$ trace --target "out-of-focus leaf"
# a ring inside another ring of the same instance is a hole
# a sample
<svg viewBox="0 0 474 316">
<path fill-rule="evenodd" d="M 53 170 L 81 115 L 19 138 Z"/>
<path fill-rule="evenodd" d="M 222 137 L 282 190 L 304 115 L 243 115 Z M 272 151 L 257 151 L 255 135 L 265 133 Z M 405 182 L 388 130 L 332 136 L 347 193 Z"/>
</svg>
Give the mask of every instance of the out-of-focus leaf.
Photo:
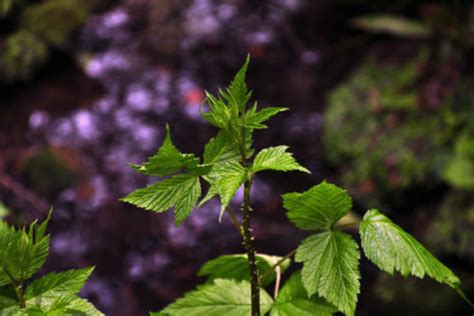
<svg viewBox="0 0 474 316">
<path fill-rule="evenodd" d="M 385 14 L 371 14 L 358 17 L 351 20 L 352 25 L 363 30 L 376 33 L 385 33 L 401 37 L 420 38 L 428 38 L 431 34 L 431 30 L 427 25 L 419 21 L 406 18 L 401 16 Z"/>
</svg>

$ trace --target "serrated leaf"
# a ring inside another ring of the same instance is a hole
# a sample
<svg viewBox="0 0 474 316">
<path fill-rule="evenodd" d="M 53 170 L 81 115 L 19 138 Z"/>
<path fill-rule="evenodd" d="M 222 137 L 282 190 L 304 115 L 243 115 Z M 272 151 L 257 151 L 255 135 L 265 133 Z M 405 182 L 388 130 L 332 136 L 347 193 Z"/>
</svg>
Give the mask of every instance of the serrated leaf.
<svg viewBox="0 0 474 316">
<path fill-rule="evenodd" d="M 288 146 L 279 146 L 273 147 L 266 148 L 259 152 L 256 156 L 254 162 L 252 166 L 252 171 L 255 172 L 266 170 L 289 171 L 296 170 L 308 173 L 310 173 L 310 171 L 299 164 L 294 158 L 291 153 L 287 152 Z"/>
<path fill-rule="evenodd" d="M 232 137 L 227 131 L 221 131 L 206 144 L 203 157 L 204 164 L 213 164 L 226 163 L 232 161 L 240 161 L 241 157 L 238 146 L 235 142 Z"/>
<path fill-rule="evenodd" d="M 49 236 L 43 236 L 39 239 L 33 237 L 36 230 L 35 225 L 30 225 L 31 233 L 27 233 L 25 229 L 17 230 L 4 222 L 0 222 L 0 286 L 11 283 L 10 275 L 18 282 L 26 280 L 39 270 L 44 263 L 48 254 L 49 248 Z"/>
<path fill-rule="evenodd" d="M 220 91 L 221 94 L 228 102 L 230 109 L 236 114 L 244 112 L 247 103 L 251 96 L 251 91 L 249 91 L 245 81 L 246 74 L 250 60 L 250 55 L 247 55 L 246 59 L 243 65 L 234 77 L 228 88 L 224 91 Z"/>
<path fill-rule="evenodd" d="M 352 207 L 352 200 L 345 190 L 325 181 L 302 193 L 289 193 L 282 195 L 284 208 L 288 210 L 287 215 L 290 221 L 298 227 L 307 230 L 327 230 L 341 218 L 347 214 Z"/>
<path fill-rule="evenodd" d="M 296 251 L 295 261 L 303 263 L 302 278 L 304 286 L 310 296 L 316 293 L 338 308 L 338 310 L 343 312 L 348 315 L 353 315 L 360 287 L 360 273 L 358 268 L 360 255 L 357 244 L 350 235 L 339 231 L 329 231 L 307 237 L 301 244 Z"/>
<path fill-rule="evenodd" d="M 234 255 L 224 255 L 209 261 L 204 265 L 203 265 L 198 273 L 199 276 L 208 276 L 207 282 L 211 282 L 215 279 L 223 278 L 224 279 L 245 280 L 250 281 L 250 276 L 248 267 L 247 256 L 244 254 L 236 254 Z M 272 256 L 261 254 L 256 255 L 257 268 L 260 276 L 273 266 L 276 262 L 283 257 Z M 273 272 L 262 280 L 262 285 L 265 286 L 271 283 L 275 277 L 275 273 Z M 289 267 L 290 262 L 289 258 L 280 264 L 281 274 Z"/>
<path fill-rule="evenodd" d="M 301 316 L 312 316 L 316 315 L 321 316 L 332 316 L 337 310 L 335 307 L 316 295 L 309 297 L 303 285 L 301 277 L 301 272 L 297 271 L 287 280 L 277 297 L 272 307 L 270 316 L 292 316 L 296 315 Z"/>
<path fill-rule="evenodd" d="M 376 265 L 382 270 L 393 275 L 394 271 L 398 271 L 404 276 L 412 275 L 421 278 L 427 275 L 439 282 L 458 290 L 460 286 L 460 280 L 452 271 L 437 259 L 413 237 L 376 209 L 372 209 L 366 213 L 360 225 L 361 242 L 366 256 Z"/>
<path fill-rule="evenodd" d="M 148 159 L 148 161 L 141 165 L 130 164 L 131 167 L 142 174 L 147 175 L 160 177 L 169 175 L 177 172 L 185 168 L 190 169 L 197 168 L 199 161 L 193 154 L 184 154 L 179 151 L 172 142 L 169 127 L 167 124 L 166 129 L 166 135 L 163 144 L 159 147 L 158 153 Z"/>
<path fill-rule="evenodd" d="M 220 164 L 218 168 L 215 172 L 217 178 L 215 184 L 219 193 L 221 200 L 222 208 L 225 209 L 229 204 L 231 200 L 234 196 L 239 187 L 244 183 L 247 178 L 247 169 L 243 167 L 240 163 L 233 162 L 226 163 Z"/>
<path fill-rule="evenodd" d="M 94 268 L 82 268 L 84 269 L 71 270 L 55 273 L 55 272 L 47 274 L 41 278 L 34 281 L 28 286 L 25 292 L 25 298 L 27 302 L 36 303 L 39 301 L 48 301 L 59 296 L 77 294 L 83 286 L 92 272 Z"/>
<path fill-rule="evenodd" d="M 164 212 L 171 208 L 175 207 L 175 221 L 176 225 L 180 225 L 187 217 L 195 206 L 198 199 L 201 194 L 201 187 L 198 176 L 187 174 L 180 174 L 170 178 L 141 189 L 136 190 L 127 196 L 121 199 L 121 201 L 127 202 L 145 209 L 156 212 Z"/>
<path fill-rule="evenodd" d="M 67 307 L 67 311 L 75 315 L 97 316 L 101 316 L 105 314 L 96 309 L 96 307 L 88 301 L 82 298 L 76 296 L 68 305 Z"/>
<path fill-rule="evenodd" d="M 243 126 L 247 128 L 254 129 L 263 129 L 269 127 L 262 123 L 268 120 L 272 117 L 281 112 L 289 110 L 288 108 L 282 107 L 266 107 L 259 111 L 257 111 L 257 107 L 256 103 L 252 107 L 247 110 L 242 117 Z"/>
<path fill-rule="evenodd" d="M 229 128 L 229 122 L 231 121 L 232 115 L 230 110 L 223 100 L 221 98 L 217 98 L 207 91 L 205 91 L 206 96 L 209 107 L 209 112 L 201 112 L 202 117 L 210 124 L 221 129 L 225 130 Z"/>
<path fill-rule="evenodd" d="M 184 297 L 180 298 L 175 302 L 166 307 L 161 313 L 164 315 L 183 316 L 199 316 L 203 315 L 210 316 L 248 316 L 251 312 L 251 306 L 250 283 L 246 281 L 237 282 L 233 280 L 223 279 L 216 279 L 213 284 L 207 284 L 199 287 L 195 290 L 187 293 Z M 262 316 L 271 309 L 272 300 L 265 290 L 260 289 L 260 308 Z"/>
</svg>

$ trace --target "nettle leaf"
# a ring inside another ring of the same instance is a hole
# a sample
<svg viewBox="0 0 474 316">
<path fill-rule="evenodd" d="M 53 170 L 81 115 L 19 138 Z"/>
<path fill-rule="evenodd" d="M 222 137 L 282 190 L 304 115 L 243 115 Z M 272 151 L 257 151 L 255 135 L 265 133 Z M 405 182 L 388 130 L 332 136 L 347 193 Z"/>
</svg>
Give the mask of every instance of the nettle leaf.
<svg viewBox="0 0 474 316">
<path fill-rule="evenodd" d="M 405 231 L 376 209 L 372 209 L 366 213 L 360 225 L 361 242 L 366 256 L 382 270 L 393 275 L 394 271 L 398 271 L 404 276 L 412 275 L 421 278 L 427 275 L 439 282 L 447 285 L 457 290 L 460 288 L 460 280 L 452 271 L 437 259 L 412 236 Z"/>
<path fill-rule="evenodd" d="M 176 225 L 180 225 L 187 217 L 195 206 L 197 201 L 201 194 L 201 187 L 198 176 L 187 174 L 180 174 L 173 177 L 135 191 L 120 200 L 155 212 L 163 212 L 171 208 L 175 207 L 175 221 Z"/>
<path fill-rule="evenodd" d="M 315 315 L 322 316 L 332 316 L 337 310 L 336 308 L 315 294 L 309 297 L 303 285 L 300 271 L 297 271 L 287 280 L 277 297 L 272 307 L 270 316 L 292 316 L 296 315 L 301 316 L 311 316 Z"/>
<path fill-rule="evenodd" d="M 25 229 L 21 229 L 17 230 L 1 220 L 0 225 L 0 286 L 11 283 L 10 274 L 15 280 L 20 281 L 28 279 L 42 267 L 48 254 L 49 248 L 49 236 L 45 236 L 44 234 L 48 219 L 37 227 L 35 222 L 30 225 L 28 234 Z"/>
<path fill-rule="evenodd" d="M 266 148 L 259 152 L 256 156 L 254 162 L 252 166 L 252 171 L 255 172 L 266 170 L 289 171 L 296 170 L 308 173 L 310 173 L 310 171 L 299 164 L 294 158 L 291 153 L 287 152 L 288 146 L 279 146 L 273 147 Z"/>
<path fill-rule="evenodd" d="M 204 265 L 203 265 L 198 273 L 199 276 L 208 276 L 207 282 L 211 282 L 215 279 L 223 278 L 224 279 L 245 280 L 250 281 L 250 276 L 248 267 L 247 256 L 244 254 L 236 254 L 234 255 L 224 255 L 209 261 Z M 257 254 L 256 257 L 257 268 L 260 276 L 264 273 L 280 260 L 283 257 L 276 256 L 272 256 L 261 254 Z M 276 274 L 273 272 L 262 280 L 262 285 L 266 286 L 272 282 L 275 278 Z M 290 266 L 290 259 L 287 259 L 280 264 L 281 274 Z"/>
<path fill-rule="evenodd" d="M 272 117 L 281 112 L 289 110 L 288 108 L 282 107 L 266 107 L 259 111 L 257 111 L 257 103 L 253 103 L 255 104 L 245 112 L 242 117 L 242 123 L 244 127 L 252 129 L 264 129 L 269 127 L 262 123 L 268 120 Z"/>
<path fill-rule="evenodd" d="M 360 288 L 360 273 L 358 268 L 360 256 L 357 244 L 350 235 L 339 231 L 329 231 L 307 237 L 298 248 L 295 257 L 295 261 L 303 263 L 302 278 L 304 286 L 310 296 L 316 293 L 338 308 L 338 309 L 346 314 L 350 315 L 354 314 L 357 298 Z"/>
<path fill-rule="evenodd" d="M 341 218 L 347 214 L 352 207 L 352 200 L 345 190 L 325 181 L 302 193 L 289 193 L 282 195 L 284 208 L 288 210 L 287 215 L 290 221 L 298 227 L 305 230 L 327 230 Z"/>
<path fill-rule="evenodd" d="M 199 163 L 199 159 L 194 156 L 194 154 L 183 154 L 176 148 L 171 139 L 169 126 L 167 124 L 166 129 L 166 135 L 163 143 L 160 147 L 157 154 L 149 158 L 148 161 L 141 165 L 130 164 L 131 167 L 137 171 L 145 175 L 156 176 L 158 177 L 167 176 L 177 172 L 185 168 L 190 169 L 196 169 Z"/>
<path fill-rule="evenodd" d="M 157 315 L 190 316 L 196 316 L 200 315 L 213 316 L 247 316 L 251 314 L 251 300 L 250 283 L 246 281 L 242 281 L 238 282 L 233 280 L 225 279 L 216 279 L 213 284 L 208 284 L 198 287 L 196 290 L 189 292 L 183 297 L 168 306 Z M 271 309 L 272 300 L 265 290 L 260 289 L 260 309 L 262 316 Z"/>
</svg>

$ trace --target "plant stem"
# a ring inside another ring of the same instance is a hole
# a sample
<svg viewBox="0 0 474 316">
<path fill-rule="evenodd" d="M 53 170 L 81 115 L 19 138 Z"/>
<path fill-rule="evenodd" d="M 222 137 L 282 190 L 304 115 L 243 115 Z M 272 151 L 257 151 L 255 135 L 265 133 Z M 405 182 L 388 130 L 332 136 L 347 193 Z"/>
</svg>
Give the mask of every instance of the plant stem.
<svg viewBox="0 0 474 316">
<path fill-rule="evenodd" d="M 237 230 L 241 233 L 242 236 L 244 236 L 243 233 L 243 229 L 241 224 L 240 223 L 237 219 L 234 213 L 230 208 L 227 208 L 225 209 L 232 221 Z"/>
<path fill-rule="evenodd" d="M 24 308 L 26 307 L 25 298 L 24 300 L 23 286 L 22 282 L 18 282 L 12 275 L 5 266 L 3 269 L 11 281 L 18 298 L 20 308 Z"/>
<path fill-rule="evenodd" d="M 260 316 L 260 306 L 259 279 L 257 266 L 256 261 L 255 249 L 253 243 L 253 238 L 251 234 L 250 221 L 250 214 L 251 210 L 250 203 L 250 193 L 253 177 L 244 183 L 244 200 L 242 206 L 243 214 L 243 228 L 244 242 L 247 255 L 249 270 L 250 274 L 251 288 L 251 316 Z"/>
<path fill-rule="evenodd" d="M 263 273 L 260 277 L 260 281 L 264 280 L 265 276 L 266 277 L 278 267 L 286 260 L 292 256 L 296 253 L 297 249 L 294 249 L 289 253 L 276 262 L 276 263 Z"/>
</svg>

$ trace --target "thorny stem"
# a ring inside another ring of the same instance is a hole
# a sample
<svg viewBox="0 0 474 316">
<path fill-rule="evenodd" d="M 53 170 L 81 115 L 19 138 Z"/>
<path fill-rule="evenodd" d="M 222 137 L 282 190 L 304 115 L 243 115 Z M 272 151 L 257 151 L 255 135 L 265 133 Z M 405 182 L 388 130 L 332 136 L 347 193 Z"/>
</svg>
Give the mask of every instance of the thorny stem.
<svg viewBox="0 0 474 316">
<path fill-rule="evenodd" d="M 22 282 L 18 282 L 12 275 L 5 266 L 3 269 L 11 281 L 18 298 L 19 302 L 20 308 L 24 308 L 26 307 L 23 290 L 23 286 Z"/>
<path fill-rule="evenodd" d="M 253 243 L 253 238 L 251 234 L 250 221 L 250 214 L 251 210 L 250 203 L 250 191 L 252 184 L 252 177 L 244 183 L 244 199 L 242 207 L 243 213 L 243 228 L 244 242 L 246 250 L 247 256 L 251 282 L 251 316 L 260 316 L 260 305 L 259 280 L 258 271 L 256 263 L 256 252 Z"/>
<path fill-rule="evenodd" d="M 256 253 L 251 232 L 250 223 L 250 214 L 251 210 L 250 203 L 250 193 L 253 181 L 253 174 L 249 174 L 248 178 L 244 183 L 244 196 L 242 206 L 243 215 L 242 230 L 245 248 L 246 250 L 249 269 L 251 288 L 251 316 L 260 316 L 260 304 L 259 279 L 256 261 Z M 242 160 L 242 165 L 248 168 L 248 164 L 245 139 L 245 130 L 242 126 L 242 138 L 239 142 L 240 152 Z"/>
<path fill-rule="evenodd" d="M 266 277 L 277 268 L 279 268 L 282 263 L 286 260 L 291 257 L 296 253 L 297 249 L 294 249 L 289 253 L 276 262 L 276 263 L 263 273 L 260 277 L 260 281 L 264 280 L 265 278 Z"/>
</svg>

